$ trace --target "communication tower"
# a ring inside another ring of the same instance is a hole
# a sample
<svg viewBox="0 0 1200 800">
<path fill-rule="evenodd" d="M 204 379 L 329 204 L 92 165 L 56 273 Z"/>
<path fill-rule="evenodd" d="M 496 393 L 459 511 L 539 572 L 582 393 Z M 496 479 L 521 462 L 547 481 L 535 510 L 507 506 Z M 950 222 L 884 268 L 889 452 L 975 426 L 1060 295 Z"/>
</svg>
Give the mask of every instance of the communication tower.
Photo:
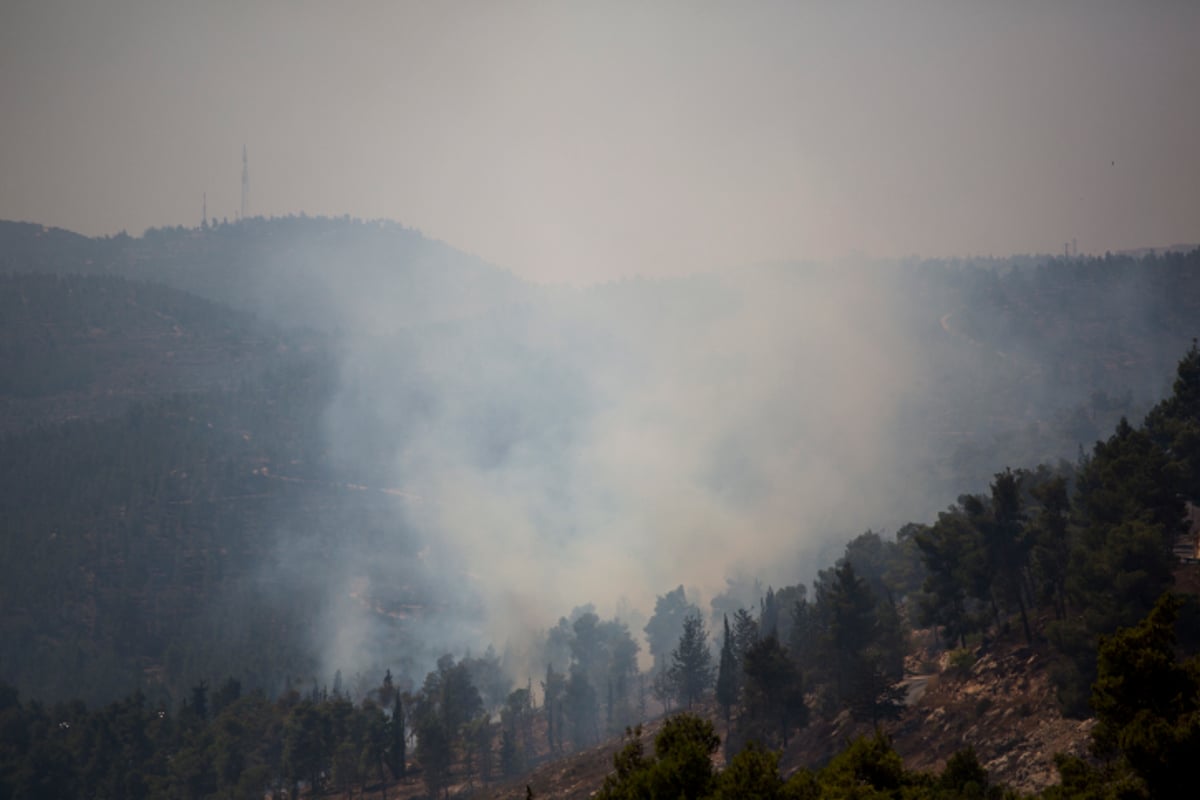
<svg viewBox="0 0 1200 800">
<path fill-rule="evenodd" d="M 249 208 L 249 180 L 248 163 L 246 145 L 243 146 L 242 163 L 241 192 L 241 197 L 240 218 L 243 220 L 247 219 Z"/>
</svg>

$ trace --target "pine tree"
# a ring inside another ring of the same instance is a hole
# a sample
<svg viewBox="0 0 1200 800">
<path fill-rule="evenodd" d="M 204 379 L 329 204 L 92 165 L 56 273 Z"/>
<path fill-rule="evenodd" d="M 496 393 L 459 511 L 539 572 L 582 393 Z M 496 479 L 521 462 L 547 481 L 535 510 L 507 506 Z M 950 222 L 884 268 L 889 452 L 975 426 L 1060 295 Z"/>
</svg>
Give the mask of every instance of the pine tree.
<svg viewBox="0 0 1200 800">
<path fill-rule="evenodd" d="M 827 644 L 838 699 L 858 717 L 876 723 L 884 716 L 890 716 L 898 710 L 900 695 L 897 685 L 903 674 L 903 655 L 905 648 L 898 615 L 890 603 L 880 603 L 864 580 L 858 577 L 851 563 L 845 560 L 834 572 L 833 579 L 822 591 L 830 616 Z"/>
<path fill-rule="evenodd" d="M 584 670 L 577 666 L 572 666 L 565 688 L 564 703 L 567 718 L 569 722 L 572 742 L 578 750 L 595 742 L 598 731 L 598 697 Z"/>
<path fill-rule="evenodd" d="M 736 657 L 734 653 L 734 645 L 727 616 L 724 616 L 724 636 L 721 650 L 716 683 L 716 700 L 723 710 L 727 732 L 730 724 L 731 708 L 737 702 L 738 686 L 738 666 Z"/>
<path fill-rule="evenodd" d="M 555 671 L 552 665 L 547 663 L 546 678 L 541 684 L 543 692 L 543 706 L 547 721 L 547 745 L 552 752 L 562 752 L 564 716 L 564 703 L 566 688 L 565 675 Z"/>
<path fill-rule="evenodd" d="M 1186 498 L 1195 503 L 1200 501 L 1200 347 L 1194 338 L 1192 346 L 1179 363 L 1171 396 L 1159 403 L 1146 418 L 1146 429 L 1172 461 L 1180 478 L 1180 488 Z"/>
<path fill-rule="evenodd" d="M 1070 555 L 1069 522 L 1070 505 L 1066 478 L 1060 475 L 1040 482 L 1031 489 L 1031 493 L 1040 506 L 1032 525 L 1033 542 L 1031 556 L 1031 570 L 1035 587 L 1036 599 L 1040 602 L 1050 604 L 1057 620 L 1065 619 L 1067 612 L 1067 577 Z"/>
<path fill-rule="evenodd" d="M 732 632 L 734 637 L 734 653 L 740 667 L 745 655 L 753 645 L 757 643 L 760 637 L 760 626 L 749 610 L 742 608 L 735 612 Z"/>
<path fill-rule="evenodd" d="M 759 624 L 760 634 L 765 637 L 773 635 L 778 637 L 779 631 L 780 606 L 773 588 L 769 586 L 767 592 L 760 601 L 760 611 Z"/>
<path fill-rule="evenodd" d="M 502 735 L 500 752 L 502 770 L 506 776 L 512 776 L 523 770 L 524 766 L 525 753 L 532 751 L 532 731 L 531 726 L 533 713 L 530 702 L 530 688 L 515 689 L 510 693 L 501 712 Z"/>
<path fill-rule="evenodd" d="M 689 709 L 713 683 L 713 675 L 711 661 L 711 654 L 708 648 L 707 635 L 703 621 L 699 614 L 691 614 L 684 620 L 683 629 L 678 646 L 671 652 L 671 665 L 669 673 L 677 697 L 681 705 L 686 704 Z"/>
<path fill-rule="evenodd" d="M 440 717 L 432 713 L 424 713 L 417 717 L 415 728 L 417 737 L 417 756 L 420 762 L 422 776 L 430 797 L 435 798 L 448 787 L 453 754 L 453 746 L 454 738 Z"/>
<path fill-rule="evenodd" d="M 775 636 L 766 636 L 747 652 L 744 665 L 746 728 L 743 732 L 749 738 L 774 738 L 776 732 L 786 748 L 790 729 L 805 724 L 807 712 L 804 702 L 802 677 L 794 661 Z"/>
<path fill-rule="evenodd" d="M 940 514 L 934 525 L 916 533 L 914 537 L 927 571 L 922 593 L 918 600 L 918 618 L 922 624 L 940 627 L 946 641 L 965 647 L 966 635 L 977 629 L 977 621 L 969 611 L 968 600 L 982 570 L 983 552 L 981 537 L 962 508 L 953 508 Z"/>
<path fill-rule="evenodd" d="M 684 620 L 691 615 L 700 613 L 696 606 L 688 602 L 684 588 L 681 584 L 675 590 L 657 598 L 654 613 L 644 628 L 650 652 L 654 660 L 654 670 L 660 670 L 669 665 L 672 645 L 678 641 L 683 629 Z"/>
<path fill-rule="evenodd" d="M 1145 782 L 1149 796 L 1156 798 L 1181 798 L 1194 796 L 1194 760 L 1200 749 L 1200 659 L 1196 658 L 1180 663 L 1175 654 L 1176 637 L 1175 626 L 1182 599 L 1165 593 L 1145 619 L 1135 626 L 1101 638 L 1098 656 L 1098 677 L 1093 686 L 1091 702 L 1098 721 L 1093 736 L 1097 751 L 1105 755 L 1119 753 L 1138 777 Z"/>
<path fill-rule="evenodd" d="M 991 488 L 991 503 L 983 529 L 988 558 L 988 568 L 991 575 L 992 596 L 1004 604 L 1007 613 L 1015 601 L 1019 610 L 1027 643 L 1032 643 L 1032 633 L 1029 624 L 1024 593 L 1029 556 L 1033 540 L 1026 530 L 1021 488 L 1024 472 L 1007 469 L 995 475 Z"/>
<path fill-rule="evenodd" d="M 394 693 L 392 713 L 388 728 L 389 738 L 388 754 L 389 760 L 389 767 L 396 778 L 402 778 L 406 776 L 407 766 L 407 738 L 406 723 L 403 704 L 399 693 Z"/>
</svg>

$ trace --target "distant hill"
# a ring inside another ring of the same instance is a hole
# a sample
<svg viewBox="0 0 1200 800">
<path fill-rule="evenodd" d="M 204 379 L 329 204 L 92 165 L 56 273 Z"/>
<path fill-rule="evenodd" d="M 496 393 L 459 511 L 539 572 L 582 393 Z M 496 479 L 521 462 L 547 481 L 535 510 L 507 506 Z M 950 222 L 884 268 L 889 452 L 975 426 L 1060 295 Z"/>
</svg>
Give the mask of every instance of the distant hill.
<svg viewBox="0 0 1200 800">
<path fill-rule="evenodd" d="M 141 237 L 119 236 L 93 238 L 28 223 L 0 222 L 0 272 L 24 272 L 116 275 L 164 284 L 241 310 L 255 312 L 276 323 L 329 330 L 368 325 L 375 331 L 393 331 L 399 328 L 472 316 L 486 309 L 527 299 L 531 288 L 509 273 L 395 223 L 323 218 L 291 217 L 248 220 L 201 229 L 170 228 L 150 229 Z"/>
<path fill-rule="evenodd" d="M 123 412 L 132 404 L 176 393 L 231 388 L 302 350 L 318 347 L 315 337 L 289 336 L 252 316 L 165 286 L 108 275 L 26 274 L 0 275 L 0 433 L 73 419 L 103 417 Z"/>
<path fill-rule="evenodd" d="M 1124 256 L 1141 257 L 1157 255 L 1165 255 L 1175 253 L 1187 253 L 1200 248 L 1200 244 L 1184 244 L 1180 243 L 1159 247 L 1146 247 L 1118 250 L 1117 255 Z"/>
</svg>

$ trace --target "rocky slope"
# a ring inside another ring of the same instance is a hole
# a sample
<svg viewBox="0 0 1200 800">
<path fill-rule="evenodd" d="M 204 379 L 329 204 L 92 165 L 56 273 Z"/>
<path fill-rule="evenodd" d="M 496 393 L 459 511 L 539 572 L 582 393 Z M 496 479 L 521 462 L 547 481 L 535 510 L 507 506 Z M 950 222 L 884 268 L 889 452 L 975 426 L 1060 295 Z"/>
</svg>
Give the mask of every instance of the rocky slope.
<svg viewBox="0 0 1200 800">
<path fill-rule="evenodd" d="M 1059 713 L 1047 672 L 1046 655 L 1019 642 L 1006 642 L 972 650 L 973 664 L 960 656 L 955 667 L 946 652 L 927 666 L 929 670 L 908 679 L 911 703 L 899 718 L 883 725 L 909 769 L 940 771 L 950 754 L 972 745 L 993 780 L 1023 793 L 1033 793 L 1059 781 L 1053 757 L 1060 752 L 1086 756 L 1094 720 L 1067 720 Z M 612 757 L 623 745 L 623 739 L 616 738 L 556 760 L 540 752 L 541 763 L 519 778 L 485 784 L 458 775 L 450 791 L 451 796 L 467 798 L 524 798 L 527 788 L 538 798 L 588 798 L 595 794 L 612 768 Z M 820 767 L 856 736 L 871 734 L 871 725 L 854 722 L 847 713 L 830 720 L 815 721 L 791 741 L 780 762 L 785 775 L 804 767 Z M 416 774 L 403 785 L 389 787 L 388 798 L 423 797 L 424 787 Z M 658 719 L 643 727 L 643 740 L 651 742 L 662 722 Z M 705 710 L 722 732 L 715 707 Z M 717 753 L 718 767 L 724 759 Z"/>
</svg>

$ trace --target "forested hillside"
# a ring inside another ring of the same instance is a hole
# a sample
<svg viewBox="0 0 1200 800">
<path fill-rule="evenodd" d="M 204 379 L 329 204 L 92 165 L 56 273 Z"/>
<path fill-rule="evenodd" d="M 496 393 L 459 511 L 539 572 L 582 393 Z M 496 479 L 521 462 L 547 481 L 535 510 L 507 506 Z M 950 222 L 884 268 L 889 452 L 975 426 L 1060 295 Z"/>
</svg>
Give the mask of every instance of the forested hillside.
<svg viewBox="0 0 1200 800">
<path fill-rule="evenodd" d="M 718 723 L 684 712 L 660 725 L 648 752 L 638 722 L 601 786 L 581 786 L 570 775 L 590 774 L 583 760 L 559 775 L 570 784 L 538 786 L 552 796 L 650 797 L 1012 797 L 970 746 L 956 753 L 935 773 L 908 770 L 879 725 L 907 714 L 904 658 L 914 653 L 910 625 L 931 625 L 949 648 L 951 667 L 961 671 L 999 642 L 1018 638 L 1061 659 L 1060 696 L 1070 711 L 1084 680 L 1097 722 L 1091 735 L 1094 760 L 1063 754 L 1056 759 L 1061 779 L 1039 797 L 1188 797 L 1189 762 L 1200 742 L 1200 669 L 1197 595 L 1172 596 L 1176 544 L 1184 535 L 1184 499 L 1200 495 L 1196 453 L 1200 421 L 1200 351 L 1193 347 L 1180 364 L 1174 390 L 1137 429 L 1124 421 L 1071 475 L 1022 470 L 997 473 L 990 496 L 968 495 L 931 525 L 908 529 L 893 542 L 868 532 L 851 542 L 837 564 L 821 573 L 810 602 L 804 584 L 766 592 L 758 607 L 725 616 L 715 665 L 703 615 L 681 588 L 660 597 L 644 629 L 655 666 L 644 676 L 635 664 L 639 646 L 621 620 L 602 621 L 590 608 L 579 609 L 547 633 L 541 649 L 546 665 L 538 706 L 532 683 L 516 688 L 492 651 L 479 658 L 443 656 L 421 685 L 397 685 L 389 670 L 378 685 L 346 686 L 341 677 L 303 693 L 288 686 L 274 701 L 230 678 L 214 691 L 198 683 L 174 711 L 139 694 L 91 713 L 80 703 L 22 705 L 14 688 L 1 687 L 0 786 L 15 796 L 49 793 L 65 797 L 104 787 L 115 796 L 205 796 L 387 791 L 407 796 L 422 788 L 432 797 L 511 783 L 536 764 L 587 750 L 599 740 L 660 711 L 716 708 Z M 858 738 L 828 762 L 781 775 L 779 751 L 810 723 L 847 717 L 872 724 L 875 736 Z M 1072 634 L 1100 641 L 1098 650 L 1076 646 Z M 712 758 L 724 743 L 725 768 L 716 771 Z M 991 698 L 980 696 L 975 713 L 982 717 Z"/>
<path fill-rule="evenodd" d="M 291 336 L 286 341 L 281 331 L 252 317 L 161 285 L 110 276 L 27 274 L 0 275 L 0 431 L 13 432 L 72 419 L 105 417 L 122 412 L 134 404 L 177 393 L 231 389 L 284 359 L 289 346 L 312 347 L 312 337 Z"/>
<path fill-rule="evenodd" d="M 1109 713 L 1106 752 L 1126 752 L 1134 784 L 1158 782 L 1110 726 L 1134 724 L 1096 704 L 1092 683 L 1107 669 L 1097 638 L 1140 623 L 1184 569 L 1177 560 L 1188 546 L 1187 504 L 1200 502 L 1200 250 L 1145 257 L 1029 258 L 964 263 L 759 267 L 734 277 L 633 281 L 574 290 L 531 286 L 405 228 L 347 220 L 278 219 L 92 239 L 18 223 L 0 224 L 0 713 L 7 715 L 1 781 L 16 797 L 36 791 L 73 796 L 80 786 L 111 786 L 112 796 L 260 795 L 299 787 L 356 790 L 395 782 L 435 794 L 451 785 L 516 777 L 537 763 L 583 751 L 630 726 L 681 709 L 711 713 L 731 766 L 751 742 L 785 751 L 807 725 L 846 719 L 869 728 L 904 718 L 913 670 L 941 660 L 966 667 L 988 647 L 1020 642 L 1051 664 L 1051 679 L 1063 714 Z M 663 770 L 671 745 L 649 760 L 635 747 L 606 790 L 612 797 Z M 1179 618 L 1180 647 L 1197 646 L 1195 599 L 1185 598 L 1150 622 Z M 796 796 L 837 796 L 835 773 L 810 773 Z M 137 770 L 106 773 L 113 725 Z M 893 763 L 883 740 L 856 745 L 858 757 Z M 944 779 L 896 774 L 897 785 L 923 792 Z M 709 775 L 692 796 L 736 791 Z"/>
</svg>

